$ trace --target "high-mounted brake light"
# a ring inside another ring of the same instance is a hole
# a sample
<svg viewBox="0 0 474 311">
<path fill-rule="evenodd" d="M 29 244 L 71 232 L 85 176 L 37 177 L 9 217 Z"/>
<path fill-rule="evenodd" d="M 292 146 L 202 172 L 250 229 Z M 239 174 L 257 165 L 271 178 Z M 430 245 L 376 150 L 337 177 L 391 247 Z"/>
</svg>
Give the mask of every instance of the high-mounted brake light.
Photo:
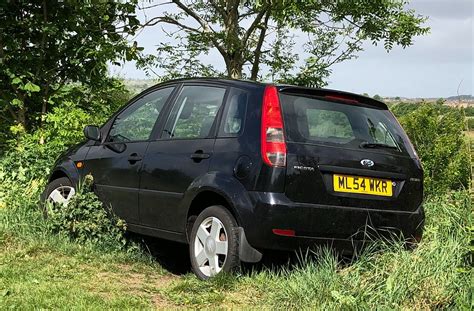
<svg viewBox="0 0 474 311">
<path fill-rule="evenodd" d="M 344 101 L 350 103 L 356 104 L 359 103 L 358 101 L 349 97 L 348 97 L 341 95 L 326 95 L 325 98 L 333 100 L 337 100 Z"/>
<path fill-rule="evenodd" d="M 261 153 L 263 161 L 268 165 L 274 167 L 286 167 L 286 154 L 287 150 L 284 135 L 284 127 L 280 103 L 278 95 L 278 91 L 275 86 L 266 86 L 264 93 L 262 108 L 261 139 Z"/>
</svg>

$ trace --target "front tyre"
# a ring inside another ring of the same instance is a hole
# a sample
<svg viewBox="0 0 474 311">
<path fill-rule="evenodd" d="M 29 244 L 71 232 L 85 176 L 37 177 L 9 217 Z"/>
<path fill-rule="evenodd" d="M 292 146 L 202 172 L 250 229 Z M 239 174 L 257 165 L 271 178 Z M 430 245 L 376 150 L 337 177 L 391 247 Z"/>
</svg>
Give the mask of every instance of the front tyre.
<svg viewBox="0 0 474 311">
<path fill-rule="evenodd" d="M 212 206 L 205 209 L 196 219 L 193 226 L 190 237 L 189 245 L 191 266 L 194 273 L 201 279 L 205 280 L 210 278 L 221 272 L 230 272 L 240 266 L 238 250 L 238 232 L 236 220 L 229 211 L 222 206 Z"/>
<path fill-rule="evenodd" d="M 45 192 L 45 196 L 44 201 L 53 204 L 67 204 L 76 193 L 75 189 L 70 180 L 66 177 L 61 177 L 50 182 L 47 186 Z"/>
</svg>

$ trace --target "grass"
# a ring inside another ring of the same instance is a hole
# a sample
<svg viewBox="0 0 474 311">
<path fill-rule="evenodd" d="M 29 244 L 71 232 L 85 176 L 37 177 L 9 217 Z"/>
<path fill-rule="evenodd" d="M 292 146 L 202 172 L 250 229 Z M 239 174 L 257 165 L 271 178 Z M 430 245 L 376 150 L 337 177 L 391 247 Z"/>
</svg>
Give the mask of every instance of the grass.
<svg viewBox="0 0 474 311">
<path fill-rule="evenodd" d="M 59 309 L 67 307 L 100 309 L 105 308 L 142 308 L 147 307 L 152 296 L 150 289 L 157 291 L 158 280 L 163 277 L 162 271 L 144 263 L 132 263 L 122 262 L 109 255 L 102 255 L 88 251 L 82 254 L 83 249 L 70 250 L 58 249 L 43 243 L 25 243 L 10 237 L 7 241 L 3 241 L 0 249 L 1 281 L 2 295 L 0 299 L 1 305 L 16 309 Z"/>
<path fill-rule="evenodd" d="M 455 192 L 431 198 L 426 205 L 427 221 L 424 239 L 414 251 L 407 251 L 398 243 L 375 245 L 353 262 L 342 262 L 327 249 L 323 249 L 312 256 L 303 257 L 298 264 L 251 270 L 242 274 L 222 275 L 208 282 L 200 281 L 189 272 L 178 276 L 159 265 L 159 259 L 136 247 L 120 250 L 99 247 L 90 243 L 80 243 L 69 240 L 66 236 L 51 234 L 31 198 L 36 192 L 32 191 L 18 197 L 0 210 L 0 309 L 100 309 L 211 308 L 316 309 L 321 310 L 390 309 L 408 310 L 431 309 L 474 309 L 472 258 L 469 247 L 473 228 L 471 200 L 468 192 Z M 172 261 L 179 258 L 167 258 Z"/>
</svg>

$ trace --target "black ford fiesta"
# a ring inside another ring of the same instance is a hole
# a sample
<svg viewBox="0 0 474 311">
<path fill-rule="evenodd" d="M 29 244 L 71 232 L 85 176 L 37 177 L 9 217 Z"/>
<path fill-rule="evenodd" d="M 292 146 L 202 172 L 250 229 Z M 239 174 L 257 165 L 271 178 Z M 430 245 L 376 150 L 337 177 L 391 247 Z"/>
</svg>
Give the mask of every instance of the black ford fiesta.
<svg viewBox="0 0 474 311">
<path fill-rule="evenodd" d="M 134 98 L 101 127 L 87 126 L 84 130 L 87 140 L 69 151 L 56 162 L 43 198 L 56 204 L 66 204 L 74 194 L 79 181 L 87 174 L 93 174 L 97 195 L 120 217 L 125 220 L 130 231 L 189 244 L 189 250 L 193 271 L 203 280 L 223 271 L 231 271 L 242 262 L 258 262 L 266 250 L 292 250 L 324 243 L 349 251 L 373 237 L 397 236 L 412 241 L 420 241 L 423 228 L 423 171 L 416 153 L 404 131 L 384 103 L 360 95 L 333 90 L 220 79 L 190 79 L 172 81 L 154 86 Z"/>
</svg>

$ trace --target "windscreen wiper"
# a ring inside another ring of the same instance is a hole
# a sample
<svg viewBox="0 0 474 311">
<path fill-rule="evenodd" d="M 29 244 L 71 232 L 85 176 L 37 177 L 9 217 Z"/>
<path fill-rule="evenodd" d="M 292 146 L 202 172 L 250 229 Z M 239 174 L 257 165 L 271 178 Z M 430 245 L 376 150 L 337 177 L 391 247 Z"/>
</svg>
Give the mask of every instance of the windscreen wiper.
<svg viewBox="0 0 474 311">
<path fill-rule="evenodd" d="M 362 142 L 360 145 L 360 147 L 365 148 L 385 148 L 394 149 L 398 150 L 398 147 L 381 143 L 376 143 Z"/>
</svg>

